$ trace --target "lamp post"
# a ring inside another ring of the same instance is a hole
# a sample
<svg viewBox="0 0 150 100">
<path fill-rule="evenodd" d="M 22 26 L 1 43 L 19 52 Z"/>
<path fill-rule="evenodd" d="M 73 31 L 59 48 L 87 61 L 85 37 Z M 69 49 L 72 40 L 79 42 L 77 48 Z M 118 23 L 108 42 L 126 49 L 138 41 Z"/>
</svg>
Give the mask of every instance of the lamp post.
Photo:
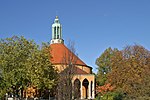
<svg viewBox="0 0 150 100">
<path fill-rule="evenodd" d="M 5 99 L 7 100 L 8 96 L 7 92 L 5 95 L 6 95 Z"/>
<path fill-rule="evenodd" d="M 49 100 L 50 100 L 50 89 L 49 91 Z"/>
</svg>

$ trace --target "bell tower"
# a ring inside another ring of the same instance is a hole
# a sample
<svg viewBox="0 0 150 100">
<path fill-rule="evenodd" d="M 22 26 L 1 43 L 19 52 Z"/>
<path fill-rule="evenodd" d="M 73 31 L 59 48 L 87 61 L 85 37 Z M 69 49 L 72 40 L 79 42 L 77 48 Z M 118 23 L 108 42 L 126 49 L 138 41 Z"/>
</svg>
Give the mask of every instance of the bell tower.
<svg viewBox="0 0 150 100">
<path fill-rule="evenodd" d="M 58 16 L 57 15 L 56 17 L 53 24 L 52 25 L 52 35 L 51 44 L 58 43 L 62 43 L 63 45 L 64 41 L 62 38 L 62 26 L 59 21 Z"/>
</svg>

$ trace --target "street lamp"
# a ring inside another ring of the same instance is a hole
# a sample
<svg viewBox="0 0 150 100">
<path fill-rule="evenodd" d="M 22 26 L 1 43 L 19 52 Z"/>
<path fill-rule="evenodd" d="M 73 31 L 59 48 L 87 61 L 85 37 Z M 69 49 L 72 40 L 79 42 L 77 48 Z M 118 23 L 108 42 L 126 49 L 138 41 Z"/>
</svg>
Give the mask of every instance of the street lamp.
<svg viewBox="0 0 150 100">
<path fill-rule="evenodd" d="M 5 94 L 6 98 L 5 99 L 7 100 L 8 96 L 8 93 Z"/>
<path fill-rule="evenodd" d="M 49 100 L 50 100 L 50 89 L 49 91 Z"/>
</svg>

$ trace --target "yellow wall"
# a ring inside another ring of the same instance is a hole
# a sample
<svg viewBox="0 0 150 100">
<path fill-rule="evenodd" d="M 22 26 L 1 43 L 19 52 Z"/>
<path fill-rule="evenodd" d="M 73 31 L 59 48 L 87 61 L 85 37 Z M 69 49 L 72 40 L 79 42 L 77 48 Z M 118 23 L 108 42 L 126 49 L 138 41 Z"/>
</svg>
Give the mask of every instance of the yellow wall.
<svg viewBox="0 0 150 100">
<path fill-rule="evenodd" d="M 90 74 L 91 74 L 92 71 L 90 70 L 92 69 L 86 66 L 75 65 L 77 66 L 75 67 L 77 67 Z M 58 69 L 58 73 L 59 72 L 63 71 L 66 67 L 65 65 L 56 64 L 52 66 L 56 66 L 54 67 L 57 71 Z"/>
</svg>

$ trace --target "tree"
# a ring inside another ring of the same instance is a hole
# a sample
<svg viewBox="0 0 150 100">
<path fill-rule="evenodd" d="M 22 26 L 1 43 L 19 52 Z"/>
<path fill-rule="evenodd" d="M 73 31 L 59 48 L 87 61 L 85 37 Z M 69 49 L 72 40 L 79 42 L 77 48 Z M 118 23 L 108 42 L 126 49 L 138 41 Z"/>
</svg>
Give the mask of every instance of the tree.
<svg viewBox="0 0 150 100">
<path fill-rule="evenodd" d="M 74 44 L 71 42 L 69 42 L 68 46 L 69 50 L 65 52 L 63 58 L 62 57 L 62 62 L 61 66 L 63 70 L 64 69 L 63 71 L 59 73 L 59 77 L 58 81 L 57 90 L 58 94 L 57 95 L 58 100 L 72 100 L 73 94 L 74 96 L 73 92 L 75 88 L 76 87 L 73 87 L 72 81 L 76 68 L 77 55 L 76 57 L 75 55 L 75 51 Z"/>
<path fill-rule="evenodd" d="M 108 78 L 107 82 L 109 82 L 114 85 L 116 86 L 115 92 L 116 91 L 123 92 L 126 97 L 126 99 L 140 99 L 138 100 L 145 99 L 150 99 L 149 97 L 150 97 L 150 77 L 150 51 L 146 50 L 144 47 L 137 45 L 133 45 L 135 46 L 129 46 L 125 47 L 122 51 L 118 51 L 114 53 L 114 55 L 111 59 L 111 67 L 112 69 L 110 73 L 108 73 L 107 78 Z"/>
<path fill-rule="evenodd" d="M 1 74 L 0 85 L 0 95 L 2 96 L 7 92 L 13 92 L 13 94 L 18 94 L 19 91 L 23 92 L 24 89 L 28 87 L 29 84 L 34 86 L 38 88 L 39 89 L 44 89 L 46 88 L 50 90 L 55 83 L 56 73 L 53 67 L 51 66 L 50 59 L 49 49 L 48 46 L 44 45 L 43 45 L 41 49 L 39 47 L 34 41 L 28 40 L 27 41 L 24 37 L 20 37 L 14 36 L 11 38 L 1 39 L 0 42 L 0 70 Z"/>
<path fill-rule="evenodd" d="M 96 64 L 98 67 L 98 72 L 96 76 L 96 85 L 97 83 L 96 89 L 96 93 L 98 96 L 99 99 L 101 97 L 102 100 L 104 100 L 102 99 L 106 100 L 109 98 L 104 99 L 105 97 L 106 95 L 106 97 L 110 96 L 112 99 L 112 96 L 110 95 L 113 90 L 114 90 L 114 86 L 110 85 L 112 84 L 108 82 L 109 83 L 105 82 L 109 79 L 107 79 L 107 74 L 111 72 L 112 68 L 111 67 L 111 59 L 114 55 L 115 52 L 119 50 L 115 48 L 116 49 L 113 49 L 110 47 L 106 49 L 96 60 Z"/>
<path fill-rule="evenodd" d="M 150 95 L 149 90 L 150 92 L 150 76 L 149 78 L 150 72 L 150 51 L 146 50 L 143 46 L 138 45 L 134 45 L 132 46 L 127 46 L 122 50 L 120 50 L 120 51 L 116 49 L 114 50 L 110 49 L 110 48 L 105 50 L 105 52 L 96 60 L 96 64 L 99 66 L 98 71 L 97 77 L 97 82 L 102 83 L 103 83 L 101 87 L 104 87 L 105 85 L 110 83 L 113 87 L 115 87 L 112 92 L 109 92 L 105 93 L 106 98 L 107 97 L 112 93 L 119 93 L 119 96 L 120 100 L 121 100 L 120 96 L 124 96 L 124 99 L 130 100 L 137 99 L 141 100 L 142 99 L 149 99 Z M 105 75 L 102 73 L 106 72 Z"/>
<path fill-rule="evenodd" d="M 98 75 L 97 73 L 96 78 L 97 84 L 101 86 L 105 84 L 105 82 L 107 79 L 106 74 L 107 76 L 107 72 L 108 74 L 111 70 L 111 64 L 110 66 L 111 62 L 111 58 L 114 54 L 115 51 L 119 51 L 117 49 L 113 49 L 109 47 L 109 48 L 104 51 L 99 58 L 96 59 L 96 64 L 98 67 Z"/>
</svg>

